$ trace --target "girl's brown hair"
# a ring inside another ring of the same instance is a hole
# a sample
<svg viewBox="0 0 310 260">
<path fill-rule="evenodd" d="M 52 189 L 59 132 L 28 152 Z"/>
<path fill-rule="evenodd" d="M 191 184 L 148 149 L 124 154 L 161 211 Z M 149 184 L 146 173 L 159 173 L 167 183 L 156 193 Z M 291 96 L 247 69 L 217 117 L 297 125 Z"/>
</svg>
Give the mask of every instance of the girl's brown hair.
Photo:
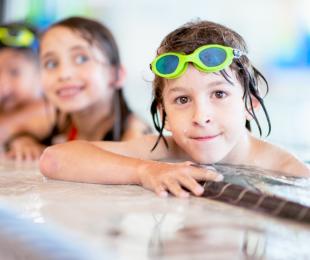
<svg viewBox="0 0 310 260">
<path fill-rule="evenodd" d="M 189 54 L 193 52 L 199 47 L 208 44 L 218 44 L 231 47 L 239 50 L 244 53 L 248 52 L 246 44 L 243 38 L 236 32 L 222 25 L 208 21 L 197 21 L 188 23 L 168 34 L 161 43 L 157 51 L 157 55 L 171 51 Z M 262 135 L 262 130 L 254 110 L 252 102 L 253 97 L 257 99 L 263 109 L 268 125 L 268 131 L 267 135 L 269 135 L 271 130 L 271 123 L 261 95 L 258 86 L 258 82 L 261 81 L 266 85 L 266 95 L 268 91 L 268 83 L 264 77 L 251 63 L 246 55 L 244 55 L 239 58 L 234 60 L 230 66 L 233 71 L 235 71 L 237 77 L 244 89 L 244 93 L 243 97 L 246 109 L 253 118 L 258 128 L 260 135 Z M 160 77 L 156 75 L 153 84 L 153 100 L 151 106 L 151 112 L 154 125 L 159 134 L 157 141 L 152 150 L 154 150 L 162 137 L 167 147 L 167 143 L 163 135 L 166 117 L 162 96 L 164 85 L 166 79 Z M 231 83 L 229 76 L 225 70 L 219 71 L 225 79 Z M 158 107 L 162 107 L 162 115 L 161 122 L 158 112 Z M 250 121 L 246 120 L 246 128 L 251 131 Z"/>
</svg>

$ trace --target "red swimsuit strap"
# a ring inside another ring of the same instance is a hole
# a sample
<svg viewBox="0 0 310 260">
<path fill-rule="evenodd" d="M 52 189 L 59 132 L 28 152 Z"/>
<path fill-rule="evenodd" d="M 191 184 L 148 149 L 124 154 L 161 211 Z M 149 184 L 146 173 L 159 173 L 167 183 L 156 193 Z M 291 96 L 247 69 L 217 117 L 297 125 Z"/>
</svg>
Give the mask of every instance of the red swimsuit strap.
<svg viewBox="0 0 310 260">
<path fill-rule="evenodd" d="M 78 133 L 77 129 L 73 124 L 72 127 L 71 127 L 67 136 L 67 140 L 70 141 L 76 140 Z"/>
</svg>

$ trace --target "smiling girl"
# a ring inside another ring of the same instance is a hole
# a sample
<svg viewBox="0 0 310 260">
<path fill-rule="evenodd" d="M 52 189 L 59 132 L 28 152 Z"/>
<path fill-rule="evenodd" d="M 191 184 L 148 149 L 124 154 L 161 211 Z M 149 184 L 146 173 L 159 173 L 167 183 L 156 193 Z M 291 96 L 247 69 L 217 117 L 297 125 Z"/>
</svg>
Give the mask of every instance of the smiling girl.
<svg viewBox="0 0 310 260">
<path fill-rule="evenodd" d="M 200 21 L 182 26 L 165 37 L 157 52 L 157 56 L 151 64 L 151 68 L 155 75 L 153 86 L 154 99 L 151 108 L 153 119 L 160 136 L 148 136 L 125 142 L 76 142 L 53 146 L 45 150 L 40 161 L 40 167 L 43 174 L 51 178 L 74 181 L 110 184 L 139 184 L 154 191 L 161 196 L 166 196 L 168 191 L 179 197 L 187 197 L 190 192 L 196 195 L 202 195 L 203 189 L 196 180 L 221 180 L 222 176 L 211 170 L 193 167 L 192 163 L 201 164 L 209 164 L 220 163 L 249 165 L 271 170 L 287 176 L 310 176 L 309 169 L 300 161 L 289 153 L 280 148 L 256 138 L 250 133 L 251 119 L 256 122 L 261 132 L 261 128 L 254 111 L 262 106 L 269 123 L 269 118 L 260 93 L 259 82 L 266 83 L 264 77 L 251 63 L 247 56 L 247 48 L 241 36 L 232 30 L 221 25 L 206 21 Z M 171 136 L 166 137 L 162 134 L 164 129 L 171 132 Z M 164 161 L 173 161 L 176 163 L 162 162 Z"/>
<path fill-rule="evenodd" d="M 122 86 L 125 78 L 125 70 L 121 64 L 118 48 L 113 36 L 109 30 L 99 22 L 85 18 L 73 17 L 61 21 L 51 26 L 43 33 L 40 43 L 40 52 L 41 74 L 44 91 L 49 101 L 56 107 L 55 118 L 48 135 L 42 140 L 36 140 L 29 136 L 27 140 L 23 139 L 19 150 L 13 151 L 12 157 L 19 158 L 28 158 L 29 146 L 36 146 L 40 143 L 46 145 L 79 139 L 92 141 L 99 140 L 113 141 L 118 140 L 128 140 L 142 135 L 149 130 L 148 126 L 132 113 L 125 101 L 122 90 Z"/>
</svg>

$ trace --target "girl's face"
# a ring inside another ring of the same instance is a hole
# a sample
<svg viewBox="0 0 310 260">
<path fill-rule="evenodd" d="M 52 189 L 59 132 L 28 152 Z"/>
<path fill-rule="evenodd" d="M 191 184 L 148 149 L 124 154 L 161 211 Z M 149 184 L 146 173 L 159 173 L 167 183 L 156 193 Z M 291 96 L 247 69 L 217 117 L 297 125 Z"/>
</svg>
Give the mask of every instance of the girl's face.
<svg viewBox="0 0 310 260">
<path fill-rule="evenodd" d="M 114 90 L 112 86 L 115 77 L 114 72 L 106 57 L 99 48 L 89 43 L 77 33 L 65 27 L 59 26 L 49 30 L 44 36 L 41 42 L 40 51 L 40 57 L 42 82 L 46 95 L 56 107 L 65 112 L 76 112 L 81 111 L 89 107 L 101 103 L 111 107 Z"/>
<path fill-rule="evenodd" d="M 200 72 L 190 64 L 184 75 L 176 79 L 166 81 L 163 93 L 164 106 L 167 116 L 166 129 L 171 132 L 175 141 L 181 149 L 195 161 L 199 163 L 213 163 L 223 161 L 228 158 L 232 151 L 236 149 L 242 145 L 242 139 L 245 138 L 247 131 L 245 127 L 246 115 L 245 107 L 243 99 L 243 89 L 231 69 L 226 69 L 234 85 L 227 82 L 220 73 L 210 73 Z"/>
<path fill-rule="evenodd" d="M 39 72 L 38 67 L 35 61 L 29 58 L 25 54 L 10 48 L 7 48 L 0 50 L 0 110 L 8 111 L 33 99 L 37 97 L 40 91 L 39 86 Z"/>
</svg>

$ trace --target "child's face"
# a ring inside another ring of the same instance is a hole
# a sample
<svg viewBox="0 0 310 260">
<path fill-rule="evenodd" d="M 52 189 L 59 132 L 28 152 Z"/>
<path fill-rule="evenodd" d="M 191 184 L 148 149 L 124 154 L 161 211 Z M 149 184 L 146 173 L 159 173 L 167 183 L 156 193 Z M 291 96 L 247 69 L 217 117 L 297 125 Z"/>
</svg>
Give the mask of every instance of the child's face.
<svg viewBox="0 0 310 260">
<path fill-rule="evenodd" d="M 20 52 L 9 48 L 4 49 L 0 50 L 0 111 L 8 111 L 33 99 L 37 97 L 40 91 L 39 86 L 39 74 L 38 67 L 34 60 L 26 56 L 26 54 Z"/>
<path fill-rule="evenodd" d="M 245 121 L 246 117 L 245 107 L 243 99 L 243 89 L 233 72 L 229 69 L 226 69 L 234 85 L 232 85 L 219 73 L 210 73 L 200 72 L 190 64 L 184 75 L 176 79 L 166 81 L 163 93 L 164 106 L 167 116 L 166 129 L 171 132 L 175 141 L 181 149 L 195 161 L 201 163 L 213 163 L 223 161 L 231 155 L 233 150 L 238 150 L 242 145 L 242 140 L 246 135 Z"/>
<path fill-rule="evenodd" d="M 61 110 L 67 112 L 77 112 L 96 104 L 100 102 L 111 107 L 112 98 L 114 90 L 111 83 L 114 79 L 113 69 L 108 64 L 108 60 L 99 48 L 90 44 L 77 33 L 65 27 L 58 26 L 49 30 L 44 36 L 41 42 L 40 51 L 41 74 L 43 86 L 46 94 L 51 101 Z"/>
</svg>

